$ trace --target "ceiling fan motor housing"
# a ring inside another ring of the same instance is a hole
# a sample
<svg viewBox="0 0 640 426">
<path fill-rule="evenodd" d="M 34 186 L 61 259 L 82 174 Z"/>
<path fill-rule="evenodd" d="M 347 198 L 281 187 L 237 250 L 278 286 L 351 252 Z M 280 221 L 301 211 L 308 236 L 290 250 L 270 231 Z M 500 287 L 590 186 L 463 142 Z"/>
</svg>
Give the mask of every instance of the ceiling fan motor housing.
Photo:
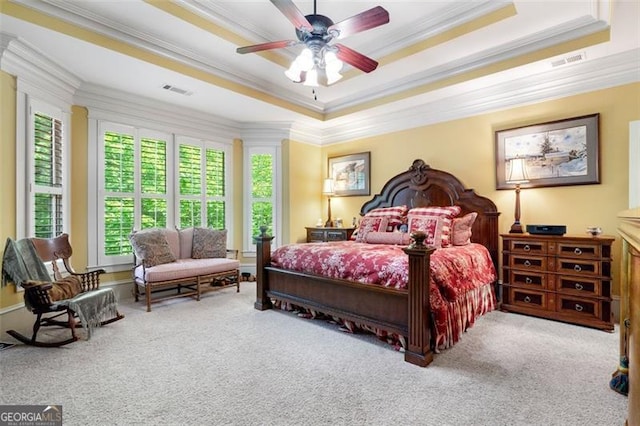
<svg viewBox="0 0 640 426">
<path fill-rule="evenodd" d="M 302 31 L 296 28 L 296 34 L 298 39 L 306 44 L 311 41 L 315 40 L 319 40 L 326 44 L 334 35 L 328 33 L 328 28 L 335 23 L 329 18 L 325 16 L 316 14 L 312 14 L 304 16 L 312 26 L 313 28 L 312 32 Z"/>
</svg>

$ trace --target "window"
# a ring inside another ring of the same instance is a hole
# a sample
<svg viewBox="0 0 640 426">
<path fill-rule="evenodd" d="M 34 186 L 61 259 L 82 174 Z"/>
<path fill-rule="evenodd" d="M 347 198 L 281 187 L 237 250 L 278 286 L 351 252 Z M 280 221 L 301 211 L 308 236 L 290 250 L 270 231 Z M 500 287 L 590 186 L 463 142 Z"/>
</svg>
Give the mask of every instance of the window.
<svg viewBox="0 0 640 426">
<path fill-rule="evenodd" d="M 27 175 L 28 187 L 26 200 L 27 208 L 26 235 L 44 238 L 55 237 L 67 229 L 67 209 L 68 189 L 66 183 L 67 166 L 66 156 L 68 139 L 64 130 L 65 116 L 60 109 L 39 101 L 31 100 L 29 104 L 29 109 L 27 133 Z"/>
<path fill-rule="evenodd" d="M 99 148 L 102 160 L 99 168 L 102 172 L 99 179 L 101 196 L 98 201 L 98 244 L 100 248 L 99 257 L 100 264 L 127 263 L 131 261 L 132 249 L 127 237 L 133 230 L 154 227 L 167 227 L 170 218 L 168 182 L 168 145 L 172 135 L 108 123 L 103 123 L 100 127 L 100 143 Z"/>
<path fill-rule="evenodd" d="M 261 234 L 260 227 L 266 225 L 268 234 L 276 237 L 273 243 L 274 247 L 278 246 L 281 238 L 280 234 L 279 199 L 280 178 L 278 173 L 279 151 L 279 147 L 269 146 L 253 146 L 249 143 L 245 143 L 245 207 L 245 238 L 244 249 L 245 255 L 255 253 L 256 247 L 253 237 Z"/>
<path fill-rule="evenodd" d="M 96 239 L 97 243 L 96 264 L 102 266 L 131 264 L 132 250 L 128 238 L 132 230 L 154 227 L 175 227 L 206 226 L 220 229 L 229 228 L 229 192 L 227 188 L 228 156 L 228 146 L 219 143 L 184 137 L 177 137 L 173 134 L 137 128 L 104 121 L 97 123 L 97 148 L 98 168 L 96 210 Z"/>
<path fill-rule="evenodd" d="M 216 229 L 223 229 L 227 228 L 226 213 L 227 208 L 226 189 L 226 152 L 224 147 L 187 138 L 180 138 L 178 145 L 178 183 L 179 221 L 180 227 L 199 226 L 204 226 Z"/>
</svg>

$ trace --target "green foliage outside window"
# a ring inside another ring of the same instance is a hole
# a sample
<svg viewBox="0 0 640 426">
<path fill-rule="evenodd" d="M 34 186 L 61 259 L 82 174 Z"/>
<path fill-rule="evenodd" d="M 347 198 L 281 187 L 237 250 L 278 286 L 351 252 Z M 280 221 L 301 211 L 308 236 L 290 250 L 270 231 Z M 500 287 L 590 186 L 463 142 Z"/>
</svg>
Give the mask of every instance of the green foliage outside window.
<svg viewBox="0 0 640 426">
<path fill-rule="evenodd" d="M 105 224 L 104 235 L 105 241 L 104 245 L 105 255 L 110 256 L 116 256 L 130 254 L 134 253 L 128 240 L 128 236 L 134 228 L 134 201 L 133 197 L 105 197 Z"/>
<path fill-rule="evenodd" d="M 270 154 L 257 154 L 251 156 L 252 190 L 252 196 L 253 200 L 251 214 L 252 236 L 260 235 L 260 226 L 267 226 L 269 235 L 273 233 L 273 203 L 272 199 L 273 189 L 273 156 Z"/>
<path fill-rule="evenodd" d="M 104 138 L 104 175 L 104 186 L 106 191 L 113 192 L 134 193 L 134 140 L 132 135 L 121 134 L 110 132 L 106 132 Z"/>
<path fill-rule="evenodd" d="M 62 193 L 62 122 L 42 113 L 34 113 L 34 130 L 33 173 L 35 186 L 33 203 L 35 224 L 34 235 L 41 238 L 49 238 L 59 235 L 63 230 Z"/>
</svg>

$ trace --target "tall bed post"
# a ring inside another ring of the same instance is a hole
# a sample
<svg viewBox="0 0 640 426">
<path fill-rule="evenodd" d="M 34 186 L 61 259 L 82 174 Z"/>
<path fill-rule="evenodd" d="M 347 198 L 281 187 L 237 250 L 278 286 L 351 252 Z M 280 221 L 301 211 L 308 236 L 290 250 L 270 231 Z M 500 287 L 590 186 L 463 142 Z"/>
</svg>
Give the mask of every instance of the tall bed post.
<svg viewBox="0 0 640 426">
<path fill-rule="evenodd" d="M 267 283 L 268 276 L 266 273 L 265 267 L 270 266 L 271 250 L 271 242 L 274 237 L 267 235 L 266 230 L 262 231 L 261 235 L 254 237 L 256 243 L 257 259 L 256 282 L 257 286 L 256 297 L 256 301 L 254 305 L 255 309 L 260 310 L 266 310 L 272 308 L 272 303 L 270 297 L 267 296 L 268 282 Z"/>
<path fill-rule="evenodd" d="M 405 361 L 423 367 L 432 362 L 433 355 L 430 349 L 430 326 L 425 326 L 431 322 L 430 307 L 430 282 L 429 278 L 430 268 L 430 256 L 434 249 L 427 247 L 424 243 L 426 236 L 423 232 L 412 234 L 414 242 L 402 250 L 409 256 L 408 317 L 408 324 L 407 347 L 405 353 Z"/>
</svg>

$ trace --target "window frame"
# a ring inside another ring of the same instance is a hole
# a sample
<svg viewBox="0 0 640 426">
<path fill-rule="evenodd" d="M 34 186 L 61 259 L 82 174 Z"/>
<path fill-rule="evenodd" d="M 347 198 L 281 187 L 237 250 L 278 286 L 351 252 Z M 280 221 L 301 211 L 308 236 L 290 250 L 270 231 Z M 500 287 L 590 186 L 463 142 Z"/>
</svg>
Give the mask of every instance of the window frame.
<svg viewBox="0 0 640 426">
<path fill-rule="evenodd" d="M 273 156 L 273 189 L 272 193 L 273 211 L 273 240 L 270 248 L 275 249 L 281 245 L 282 237 L 282 190 L 281 143 L 279 138 L 277 141 L 259 140 L 244 140 L 243 149 L 243 168 L 244 172 L 243 181 L 243 246 L 242 251 L 244 257 L 256 257 L 256 246 L 252 232 L 252 207 L 254 199 L 252 196 L 252 168 L 251 159 L 253 154 L 269 154 Z"/>
<path fill-rule="evenodd" d="M 70 163 L 69 159 L 70 147 L 69 126 L 70 126 L 68 109 L 69 105 L 62 106 L 53 102 L 49 99 L 43 100 L 22 90 L 19 84 L 17 101 L 18 107 L 16 117 L 16 132 L 24 134 L 24 143 L 20 144 L 19 136 L 16 148 L 16 239 L 35 236 L 35 216 L 34 212 L 35 198 L 36 190 L 34 167 L 35 163 L 35 116 L 38 112 L 61 121 L 61 170 L 62 176 L 60 189 L 50 191 L 61 195 L 62 217 L 61 232 L 69 232 L 70 228 Z M 19 113 L 24 110 L 24 115 Z"/>
</svg>

